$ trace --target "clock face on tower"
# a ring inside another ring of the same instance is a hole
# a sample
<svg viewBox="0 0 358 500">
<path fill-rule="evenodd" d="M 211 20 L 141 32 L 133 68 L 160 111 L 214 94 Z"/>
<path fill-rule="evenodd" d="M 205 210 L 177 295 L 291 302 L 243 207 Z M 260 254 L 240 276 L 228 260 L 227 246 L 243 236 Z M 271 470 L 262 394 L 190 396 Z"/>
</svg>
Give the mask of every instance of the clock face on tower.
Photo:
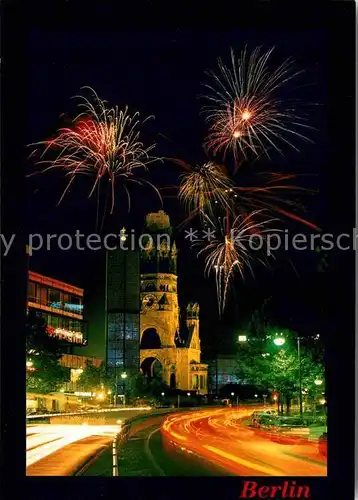
<svg viewBox="0 0 358 500">
<path fill-rule="evenodd" d="M 144 297 L 142 301 L 143 307 L 147 309 L 150 309 L 154 307 L 156 303 L 156 298 L 154 295 L 150 295 L 150 294 Z"/>
</svg>

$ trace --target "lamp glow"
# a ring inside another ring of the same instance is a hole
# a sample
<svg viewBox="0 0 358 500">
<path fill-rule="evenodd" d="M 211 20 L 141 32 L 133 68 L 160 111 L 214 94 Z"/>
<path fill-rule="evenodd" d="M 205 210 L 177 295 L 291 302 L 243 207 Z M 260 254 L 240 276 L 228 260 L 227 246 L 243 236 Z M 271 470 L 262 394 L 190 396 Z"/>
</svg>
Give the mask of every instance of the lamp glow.
<svg viewBox="0 0 358 500">
<path fill-rule="evenodd" d="M 246 342 L 247 340 L 247 336 L 245 335 L 239 335 L 238 337 L 238 341 L 241 342 Z"/>
<path fill-rule="evenodd" d="M 284 345 L 285 341 L 286 340 L 282 337 L 278 337 L 280 336 L 276 337 L 273 341 L 276 346 L 280 346 Z"/>
<path fill-rule="evenodd" d="M 125 234 L 126 232 L 126 228 L 125 230 L 124 226 L 120 232 L 120 240 L 122 241 L 126 241 L 127 239 L 127 235 Z"/>
</svg>

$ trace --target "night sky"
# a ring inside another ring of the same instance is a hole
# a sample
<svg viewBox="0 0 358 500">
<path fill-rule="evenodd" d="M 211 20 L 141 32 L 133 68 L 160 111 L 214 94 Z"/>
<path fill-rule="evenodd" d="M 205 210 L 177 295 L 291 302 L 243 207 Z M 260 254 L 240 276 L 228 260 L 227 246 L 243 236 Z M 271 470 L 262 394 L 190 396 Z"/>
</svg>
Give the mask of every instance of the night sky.
<svg viewBox="0 0 358 500">
<path fill-rule="evenodd" d="M 301 184 L 320 192 L 307 200 L 308 218 L 327 232 L 331 231 L 332 221 L 329 203 L 331 181 L 326 174 L 327 164 L 336 145 L 327 139 L 327 81 L 328 63 L 327 34 L 323 30 L 264 32 L 242 30 L 220 31 L 174 29 L 170 31 L 131 31 L 127 29 L 118 33 L 32 32 L 28 47 L 28 59 L 30 75 L 29 99 L 30 103 L 27 142 L 31 143 L 51 137 L 66 118 L 60 115 L 75 116 L 75 101 L 70 98 L 80 92 L 80 86 L 90 86 L 111 105 L 127 106 L 140 112 L 141 116 L 156 115 L 143 129 L 143 141 L 157 141 L 157 156 L 181 158 L 191 164 L 200 164 L 207 160 L 201 147 L 207 130 L 201 113 L 199 94 L 204 93 L 205 70 L 216 69 L 218 56 L 229 63 L 231 46 L 237 54 L 247 45 L 250 50 L 260 45 L 265 49 L 276 46 L 271 64 L 277 65 L 290 56 L 295 60 L 297 68 L 306 71 L 297 81 L 296 95 L 303 103 L 311 103 L 309 110 L 310 124 L 317 129 L 308 133 L 315 143 L 298 142 L 300 154 L 286 146 L 284 158 L 274 152 L 269 163 L 265 158 L 250 168 L 310 174 Z M 180 247 L 179 266 L 179 292 L 182 305 L 191 300 L 199 300 L 201 308 L 201 336 L 204 349 L 220 342 L 223 350 L 232 351 L 234 335 L 264 298 L 272 297 L 269 314 L 276 323 L 284 327 L 289 326 L 308 335 L 322 330 L 322 295 L 314 291 L 316 286 L 322 287 L 322 276 L 317 274 L 318 255 L 310 251 L 279 254 L 269 270 L 255 265 L 255 279 L 248 274 L 244 282 L 237 278 L 225 317 L 220 322 L 217 313 L 214 281 L 203 279 L 203 262 L 191 252 L 181 233 L 176 235 Z M 88 234 L 95 231 L 96 199 L 86 199 L 92 184 L 86 179 L 78 179 L 60 206 L 55 207 L 66 184 L 63 175 L 49 173 L 28 178 L 28 224 L 30 233 L 75 233 L 76 229 Z M 32 269 L 85 287 L 90 311 L 99 311 L 104 300 L 103 254 L 96 252 L 36 252 L 31 261 Z M 154 196 L 147 190 L 133 193 L 131 227 L 140 227 L 146 213 L 162 208 Z M 160 186 L 177 184 L 179 169 L 166 160 L 153 167 L 152 180 Z M 115 212 L 107 223 L 117 233 L 128 220 L 125 207 L 118 198 Z M 176 200 L 164 199 L 164 209 L 170 214 L 174 227 L 182 220 L 183 214 Z M 295 232 L 302 232 L 302 228 L 293 224 L 287 228 Z M 36 168 L 29 160 L 26 172 L 32 172 Z"/>
</svg>

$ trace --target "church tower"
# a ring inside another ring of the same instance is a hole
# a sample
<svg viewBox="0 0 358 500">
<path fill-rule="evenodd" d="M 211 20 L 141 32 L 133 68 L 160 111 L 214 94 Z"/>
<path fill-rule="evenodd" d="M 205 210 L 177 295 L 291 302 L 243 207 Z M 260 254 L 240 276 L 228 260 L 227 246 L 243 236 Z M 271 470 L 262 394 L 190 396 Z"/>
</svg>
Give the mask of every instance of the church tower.
<svg viewBox="0 0 358 500">
<path fill-rule="evenodd" d="M 177 289 L 177 252 L 175 242 L 171 241 L 172 233 L 169 217 L 165 212 L 161 211 L 157 213 L 148 214 L 146 220 L 145 249 L 142 253 L 140 297 L 141 301 L 141 348 L 148 346 L 174 347 L 176 335 L 179 330 L 179 311 Z M 146 330 L 155 328 L 159 338 L 155 340 L 153 332 Z"/>
<path fill-rule="evenodd" d="M 145 233 L 142 237 L 141 264 L 140 297 L 141 308 L 140 315 L 140 360 L 142 372 L 148 377 L 158 375 L 173 389 L 188 390 L 203 394 L 207 393 L 207 365 L 200 364 L 199 313 L 199 304 L 190 302 L 186 310 L 185 325 L 179 325 L 179 310 L 177 284 L 177 251 L 175 243 L 172 238 L 172 232 L 169 216 L 163 211 L 146 215 Z"/>
<path fill-rule="evenodd" d="M 199 303 L 189 303 L 187 307 L 186 314 L 186 323 L 188 330 L 190 333 L 190 337 L 189 348 L 199 351 L 199 360 L 200 358 L 200 349 L 199 326 Z"/>
</svg>

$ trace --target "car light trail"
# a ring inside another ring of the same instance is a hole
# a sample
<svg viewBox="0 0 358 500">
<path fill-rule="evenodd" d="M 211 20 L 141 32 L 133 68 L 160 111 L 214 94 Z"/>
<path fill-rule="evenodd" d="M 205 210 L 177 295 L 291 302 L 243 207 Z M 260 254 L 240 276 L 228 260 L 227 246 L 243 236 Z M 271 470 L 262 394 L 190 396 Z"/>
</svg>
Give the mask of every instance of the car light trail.
<svg viewBox="0 0 358 500">
<path fill-rule="evenodd" d="M 261 410 L 266 408 L 242 406 L 234 411 L 230 409 L 214 409 L 170 415 L 164 422 L 161 429 L 162 436 L 165 441 L 176 449 L 180 450 L 185 440 L 185 452 L 193 452 L 196 456 L 219 466 L 231 474 L 245 476 L 327 476 L 327 457 L 319 455 L 318 444 L 309 440 L 307 435 L 295 436 L 293 432 L 286 436 L 282 433 L 250 428 L 242 422 L 256 410 Z"/>
<path fill-rule="evenodd" d="M 150 407 L 132 407 L 128 408 L 120 408 L 92 410 L 77 412 L 49 413 L 37 415 L 29 415 L 25 418 L 29 420 L 31 419 L 35 419 L 51 417 L 58 416 L 64 417 L 71 416 L 83 416 L 88 413 L 94 414 L 95 413 L 117 412 L 130 411 L 148 411 L 153 409 Z"/>
<path fill-rule="evenodd" d="M 94 425 L 89 426 L 83 425 L 45 425 L 36 427 L 36 435 L 27 437 L 27 442 L 26 465 L 28 467 L 67 445 L 91 436 L 114 436 L 121 430 L 121 426 L 103 425 L 98 426 Z M 32 443 L 36 441 L 36 446 Z"/>
<path fill-rule="evenodd" d="M 262 466 L 256 463 L 251 462 L 233 455 L 215 447 L 209 445 L 205 445 L 202 447 L 214 453 L 219 456 L 229 460 L 243 466 L 256 471 L 256 472 L 260 472 L 266 475 L 270 475 L 274 476 L 276 475 L 280 475 L 281 471 L 278 471 L 272 468 Z"/>
</svg>

